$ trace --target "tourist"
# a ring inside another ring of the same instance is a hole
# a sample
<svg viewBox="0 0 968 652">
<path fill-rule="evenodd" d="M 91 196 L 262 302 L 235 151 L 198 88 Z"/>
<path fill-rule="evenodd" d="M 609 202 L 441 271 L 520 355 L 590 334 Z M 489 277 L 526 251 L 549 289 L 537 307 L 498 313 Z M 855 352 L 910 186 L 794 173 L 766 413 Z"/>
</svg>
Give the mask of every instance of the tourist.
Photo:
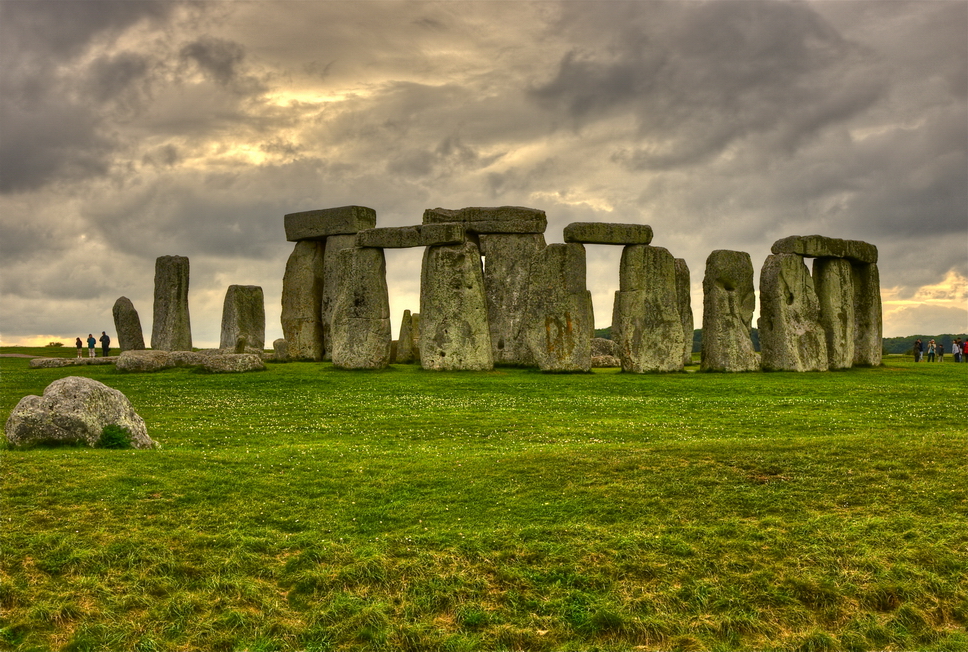
<svg viewBox="0 0 968 652">
<path fill-rule="evenodd" d="M 96 357 L 95 353 L 95 349 L 97 341 L 93 336 L 93 334 L 89 334 L 87 341 L 89 352 L 89 357 L 92 358 Z"/>
<path fill-rule="evenodd" d="M 77 358 L 82 358 L 82 355 L 83 343 L 80 337 L 76 337 Z"/>
<path fill-rule="evenodd" d="M 927 353 L 927 360 L 930 364 L 930 362 L 934 362 L 936 351 L 936 344 L 934 339 L 931 339 L 928 344 Z"/>
<path fill-rule="evenodd" d="M 915 341 L 913 350 L 915 362 L 920 362 L 922 358 L 923 350 L 923 345 L 922 340 L 919 338 Z"/>
<path fill-rule="evenodd" d="M 937 360 L 939 363 L 943 362 L 944 355 L 945 351 L 944 347 L 943 342 L 937 345 Z"/>
<path fill-rule="evenodd" d="M 106 335 L 106 331 L 102 331 L 102 337 L 101 335 L 100 340 L 102 347 L 102 357 L 108 357 L 109 350 L 110 346 L 110 337 Z"/>
<path fill-rule="evenodd" d="M 961 362 L 962 352 L 961 345 L 961 341 L 959 337 L 952 344 L 952 353 L 954 358 L 954 362 L 958 363 Z"/>
</svg>

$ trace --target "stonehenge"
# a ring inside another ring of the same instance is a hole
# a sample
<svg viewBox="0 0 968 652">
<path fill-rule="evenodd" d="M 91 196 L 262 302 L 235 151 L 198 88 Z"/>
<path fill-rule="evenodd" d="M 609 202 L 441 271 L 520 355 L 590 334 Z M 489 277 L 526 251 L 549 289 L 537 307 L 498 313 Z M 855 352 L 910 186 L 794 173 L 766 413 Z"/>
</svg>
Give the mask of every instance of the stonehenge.
<svg viewBox="0 0 968 652">
<path fill-rule="evenodd" d="M 144 350 L 145 346 L 142 328 L 139 316 L 130 299 L 123 296 L 117 299 L 112 309 L 113 318 L 118 339 L 118 345 L 121 352 L 129 350 Z"/>
<path fill-rule="evenodd" d="M 339 277 L 338 281 L 339 291 L 333 306 L 331 335 L 332 361 L 335 366 L 347 369 L 383 369 L 389 364 L 391 335 L 389 301 L 386 280 L 384 251 L 379 248 L 350 247 L 340 251 L 338 259 Z"/>
<path fill-rule="evenodd" d="M 189 280 L 189 258 L 181 256 L 162 256 L 156 259 L 151 349 L 175 351 L 191 351 L 192 343 L 188 298 Z"/>
<path fill-rule="evenodd" d="M 739 372 L 754 371 L 760 369 L 760 362 L 754 350 L 751 334 L 751 324 L 755 306 L 755 299 L 753 279 L 754 273 L 752 262 L 748 253 L 728 250 L 714 250 L 707 259 L 703 287 L 703 309 L 701 363 L 701 371 Z"/>
<path fill-rule="evenodd" d="M 246 349 L 264 350 L 265 341 L 265 307 L 262 287 L 249 285 L 231 285 L 227 290 L 224 301 L 219 348 L 224 349 L 242 347 L 235 353 L 247 353 Z"/>
</svg>

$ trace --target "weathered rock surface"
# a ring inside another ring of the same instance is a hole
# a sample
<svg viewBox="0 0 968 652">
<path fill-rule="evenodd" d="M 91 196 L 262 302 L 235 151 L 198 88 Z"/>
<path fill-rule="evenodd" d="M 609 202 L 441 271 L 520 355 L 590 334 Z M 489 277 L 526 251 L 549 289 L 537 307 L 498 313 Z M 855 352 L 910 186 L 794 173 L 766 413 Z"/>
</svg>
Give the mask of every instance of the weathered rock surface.
<svg viewBox="0 0 968 652">
<path fill-rule="evenodd" d="M 213 373 L 240 373 L 252 371 L 261 371 L 266 369 L 262 359 L 261 355 L 252 353 L 243 353 L 239 354 L 233 353 L 232 354 L 214 355 L 206 356 L 200 367 L 206 371 Z"/>
<path fill-rule="evenodd" d="M 621 360 L 617 357 L 609 355 L 599 355 L 601 356 L 592 355 L 591 360 L 591 368 L 614 368 L 621 367 Z"/>
<path fill-rule="evenodd" d="M 225 349 L 213 349 L 202 351 L 162 351 L 158 350 L 128 351 L 122 353 L 117 359 L 116 368 L 124 372 L 152 372 L 177 367 L 199 367 L 215 373 L 255 371 L 264 369 L 261 353 L 252 352 L 237 354 Z"/>
<path fill-rule="evenodd" d="M 693 339 L 694 335 L 694 317 L 691 305 L 691 282 L 690 273 L 685 259 L 675 258 L 675 264 L 677 303 L 683 330 L 683 366 L 692 364 Z"/>
<path fill-rule="evenodd" d="M 529 366 L 534 363 L 525 335 L 532 260 L 545 246 L 544 236 L 540 234 L 481 234 L 480 239 L 480 249 L 484 259 L 484 283 L 494 364 Z"/>
<path fill-rule="evenodd" d="M 547 217 L 543 210 L 522 207 L 505 206 L 501 207 L 469 207 L 455 210 L 438 208 L 424 210 L 423 225 L 444 222 L 459 222 L 470 232 L 481 234 L 496 233 L 544 233 L 547 227 Z"/>
<path fill-rule="evenodd" d="M 650 225 L 636 224 L 606 223 L 591 222 L 575 222 L 566 226 L 563 231 L 564 242 L 577 242 L 587 244 L 611 244 L 615 245 L 650 244 L 653 238 L 653 231 Z"/>
<path fill-rule="evenodd" d="M 281 322 L 284 338 L 288 344 L 288 353 L 291 360 L 322 360 L 323 354 L 322 298 L 323 292 L 324 257 L 324 243 L 312 241 L 297 242 L 287 261 L 282 287 L 281 301 L 282 305 Z"/>
<path fill-rule="evenodd" d="M 189 280 L 189 258 L 180 256 L 163 256 L 156 259 L 151 345 L 153 349 L 177 351 L 187 351 L 192 349 L 192 341 L 188 300 Z"/>
<path fill-rule="evenodd" d="M 58 368 L 70 366 L 104 365 L 115 364 L 119 358 L 116 356 L 107 356 L 109 357 L 88 358 L 90 357 L 78 358 L 68 358 L 64 357 L 48 358 L 44 357 L 31 359 L 29 362 L 29 368 Z"/>
<path fill-rule="evenodd" d="M 340 253 L 346 250 L 355 248 L 356 235 L 334 235 L 326 239 L 323 261 L 323 280 L 320 311 L 322 330 L 323 359 L 331 361 L 333 352 L 332 333 L 332 322 L 336 304 L 339 294 L 342 275 Z"/>
<path fill-rule="evenodd" d="M 339 291 L 333 308 L 331 337 L 332 345 L 332 362 L 338 367 L 346 369 L 383 369 L 389 364 L 391 335 L 390 314 L 384 252 L 378 248 L 362 248 L 352 247 L 341 251 L 339 255 Z"/>
<path fill-rule="evenodd" d="M 851 264 L 849 260 L 837 258 L 815 258 L 813 264 L 813 278 L 819 305 L 819 321 L 825 333 L 828 359 L 828 368 L 833 370 L 853 367 L 855 338 L 854 296 Z"/>
<path fill-rule="evenodd" d="M 766 370 L 813 371 L 826 370 L 828 366 L 825 334 L 819 322 L 819 305 L 812 278 L 801 256 L 794 254 L 774 254 L 767 257 L 760 274 L 760 316 L 758 323 L 761 352 L 761 367 Z"/>
<path fill-rule="evenodd" d="M 17 447 L 54 443 L 58 444 L 81 443 L 91 446 L 97 445 L 105 426 L 114 425 L 126 428 L 131 434 L 131 443 L 134 448 L 147 449 L 159 447 L 148 435 L 144 421 L 135 411 L 126 397 L 119 391 L 89 378 L 69 376 L 51 383 L 40 397 L 32 395 L 24 397 L 12 411 L 6 423 L 5 432 L 8 442 Z"/>
<path fill-rule="evenodd" d="M 467 240 L 467 234 L 463 224 L 457 223 L 436 223 L 422 225 L 398 227 L 386 227 L 363 230 L 357 234 L 355 244 L 359 247 L 405 248 L 459 244 Z"/>
<path fill-rule="evenodd" d="M 405 310 L 402 319 L 395 353 L 392 357 L 396 363 L 407 364 L 419 360 L 419 354 L 415 340 L 413 327 L 414 317 L 409 310 Z"/>
<path fill-rule="evenodd" d="M 629 245 L 624 248 L 620 268 L 620 289 L 615 296 L 611 335 L 616 344 L 623 371 L 635 373 L 682 371 L 685 348 L 683 326 L 678 307 L 679 303 L 676 281 L 675 259 L 665 248 L 646 245 Z"/>
<path fill-rule="evenodd" d="M 878 268 L 876 264 L 853 264 L 852 268 L 853 302 L 855 343 L 854 348 L 854 365 L 863 366 L 879 366 L 882 361 L 883 332 L 881 299 Z"/>
<path fill-rule="evenodd" d="M 556 243 L 547 246 L 536 254 L 531 269 L 531 280 L 528 298 L 528 314 L 525 336 L 533 358 L 541 370 L 551 372 L 588 372 L 591 367 L 591 341 L 594 330 L 594 317 L 591 296 L 586 287 L 586 255 L 584 246 L 579 243 Z"/>
<path fill-rule="evenodd" d="M 471 241 L 460 245 L 452 245 L 428 247 L 424 253 L 421 276 L 419 355 L 423 368 L 434 370 L 489 370 L 493 368 L 492 350 L 488 325 L 482 266 L 478 246 Z"/>
<path fill-rule="evenodd" d="M 596 337 L 591 339 L 590 350 L 592 358 L 604 356 L 610 356 L 617 357 L 617 348 L 615 342 L 609 339 Z"/>
<path fill-rule="evenodd" d="M 112 310 L 114 322 L 118 339 L 118 345 L 121 351 L 130 350 L 144 350 L 145 346 L 142 327 L 139 316 L 130 299 L 123 296 L 116 300 Z"/>
<path fill-rule="evenodd" d="M 334 208 L 306 211 L 288 214 L 284 216 L 284 222 L 287 241 L 320 240 L 335 235 L 343 235 L 354 234 L 365 229 L 374 228 L 376 223 L 376 213 L 374 209 L 360 206 L 346 206 Z"/>
<path fill-rule="evenodd" d="M 752 343 L 751 328 L 752 316 L 755 309 L 754 272 L 750 255 L 745 252 L 725 250 L 715 250 L 707 258 L 703 285 L 704 297 L 702 334 L 701 371 L 742 372 L 759 370 L 760 362 Z"/>
<path fill-rule="evenodd" d="M 816 235 L 809 236 L 790 236 L 779 240 L 774 243 L 771 250 L 775 254 L 787 253 L 808 257 L 824 257 L 845 258 L 855 262 L 868 264 L 877 262 L 878 254 L 876 246 L 862 241 L 837 239 Z"/>
<path fill-rule="evenodd" d="M 260 286 L 244 285 L 230 285 L 227 290 L 223 305 L 223 309 L 220 340 L 220 348 L 236 347 L 240 338 L 244 339 L 242 348 L 249 347 L 260 351 L 264 349 L 265 341 L 265 307 L 263 290 Z"/>
<path fill-rule="evenodd" d="M 273 341 L 273 359 L 281 362 L 290 360 L 288 343 L 284 338 L 279 338 Z"/>
</svg>

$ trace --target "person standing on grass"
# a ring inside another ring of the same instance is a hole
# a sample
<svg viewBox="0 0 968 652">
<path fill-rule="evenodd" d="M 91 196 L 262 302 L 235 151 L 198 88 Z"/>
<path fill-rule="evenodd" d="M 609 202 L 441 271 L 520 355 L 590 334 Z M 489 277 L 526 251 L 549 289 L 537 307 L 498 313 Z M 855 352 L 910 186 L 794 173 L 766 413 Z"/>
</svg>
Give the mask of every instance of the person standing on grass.
<svg viewBox="0 0 968 652">
<path fill-rule="evenodd" d="M 936 350 L 936 344 L 934 339 L 930 339 L 928 344 L 927 351 L 927 360 L 930 364 L 930 362 L 934 362 Z"/>
<path fill-rule="evenodd" d="M 954 362 L 958 363 L 961 362 L 962 351 L 961 348 L 961 341 L 959 337 L 952 344 L 952 353 L 954 358 Z"/>
<path fill-rule="evenodd" d="M 96 357 L 95 354 L 95 349 L 97 341 L 93 336 L 93 334 L 89 334 L 87 341 L 89 352 L 89 357 L 92 358 Z"/>
<path fill-rule="evenodd" d="M 914 359 L 916 363 L 921 361 L 923 352 L 923 345 L 922 341 L 919 337 L 915 342 L 913 347 Z"/>
<path fill-rule="evenodd" d="M 108 354 L 110 346 L 110 337 L 106 335 L 106 331 L 102 331 L 102 336 L 98 339 L 101 343 L 102 347 L 102 357 L 108 357 Z"/>
<path fill-rule="evenodd" d="M 939 363 L 943 362 L 944 354 L 944 347 L 943 342 L 937 345 L 937 360 Z"/>
<path fill-rule="evenodd" d="M 77 358 L 82 358 L 82 355 L 83 343 L 80 337 L 77 337 L 76 340 Z"/>
</svg>

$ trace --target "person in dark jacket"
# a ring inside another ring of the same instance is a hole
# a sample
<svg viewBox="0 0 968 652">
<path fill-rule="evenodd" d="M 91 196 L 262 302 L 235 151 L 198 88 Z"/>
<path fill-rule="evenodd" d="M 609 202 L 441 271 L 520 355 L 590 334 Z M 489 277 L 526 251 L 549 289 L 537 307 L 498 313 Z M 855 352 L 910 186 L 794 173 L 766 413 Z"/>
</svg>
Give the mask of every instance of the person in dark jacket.
<svg viewBox="0 0 968 652">
<path fill-rule="evenodd" d="M 923 352 L 923 345 L 922 340 L 919 338 L 915 341 L 913 350 L 915 362 L 920 362 L 922 358 Z"/>
<path fill-rule="evenodd" d="M 82 358 L 83 343 L 80 337 L 77 337 L 76 340 L 77 357 Z"/>
<path fill-rule="evenodd" d="M 111 341 L 109 336 L 106 335 L 106 332 L 102 331 L 102 336 L 98 339 L 101 343 L 102 347 L 102 357 L 108 357 L 109 350 Z"/>
<path fill-rule="evenodd" d="M 93 334 L 89 334 L 87 339 L 87 343 L 89 351 L 89 357 L 92 358 L 96 357 L 95 353 L 95 349 L 97 341 L 93 336 Z"/>
</svg>

